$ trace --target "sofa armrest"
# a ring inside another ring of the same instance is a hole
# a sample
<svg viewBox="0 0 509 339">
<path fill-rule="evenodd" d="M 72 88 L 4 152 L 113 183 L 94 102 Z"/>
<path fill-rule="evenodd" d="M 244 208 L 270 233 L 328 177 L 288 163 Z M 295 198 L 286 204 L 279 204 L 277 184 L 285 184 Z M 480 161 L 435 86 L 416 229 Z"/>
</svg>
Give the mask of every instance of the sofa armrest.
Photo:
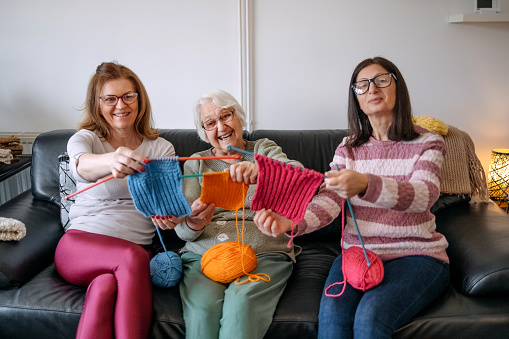
<svg viewBox="0 0 509 339">
<path fill-rule="evenodd" d="M 35 199 L 29 190 L 0 206 L 0 215 L 4 217 L 16 219 L 24 223 L 26 228 L 26 236 L 18 241 L 0 241 L 0 288 L 9 288 L 21 286 L 53 262 L 54 258 L 54 253 L 59 240 L 63 234 L 63 229 L 61 226 L 59 216 L 59 207 L 52 203 Z"/>
<path fill-rule="evenodd" d="M 478 203 L 472 204 L 464 203 L 439 211 L 436 216 L 437 230 L 447 238 L 449 245 L 447 252 L 450 258 L 451 282 L 461 293 L 472 296 L 494 296 L 509 295 L 509 215 L 492 203 Z"/>
</svg>

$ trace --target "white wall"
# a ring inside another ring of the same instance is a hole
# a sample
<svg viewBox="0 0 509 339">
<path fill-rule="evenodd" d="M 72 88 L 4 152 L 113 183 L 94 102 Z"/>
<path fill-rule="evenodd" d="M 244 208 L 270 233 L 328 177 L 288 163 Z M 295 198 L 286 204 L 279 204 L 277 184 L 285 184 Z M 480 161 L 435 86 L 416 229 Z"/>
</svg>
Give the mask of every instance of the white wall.
<svg viewBox="0 0 509 339">
<path fill-rule="evenodd" d="M 146 85 L 153 105 L 156 126 L 160 128 L 193 128 L 191 108 L 197 96 L 210 89 L 223 88 L 238 98 L 247 91 L 252 101 L 244 102 L 250 111 L 255 129 L 300 129 L 345 128 L 348 84 L 352 69 L 364 58 L 380 55 L 388 58 L 400 68 L 409 86 L 415 116 L 433 116 L 468 132 L 475 142 L 477 153 L 487 172 L 491 148 L 509 148 L 509 23 L 450 24 L 447 20 L 449 15 L 473 12 L 473 0 L 362 0 L 348 2 L 333 0 L 176 0 L 118 1 L 21 0 L 3 2 L 0 7 L 0 132 L 19 131 L 32 132 L 74 127 L 79 120 L 88 80 L 100 62 L 115 60 L 133 69 Z M 239 3 L 248 4 L 249 59 L 251 63 L 249 81 L 242 77 Z M 509 13 L 509 0 L 502 0 L 502 13 Z"/>
</svg>

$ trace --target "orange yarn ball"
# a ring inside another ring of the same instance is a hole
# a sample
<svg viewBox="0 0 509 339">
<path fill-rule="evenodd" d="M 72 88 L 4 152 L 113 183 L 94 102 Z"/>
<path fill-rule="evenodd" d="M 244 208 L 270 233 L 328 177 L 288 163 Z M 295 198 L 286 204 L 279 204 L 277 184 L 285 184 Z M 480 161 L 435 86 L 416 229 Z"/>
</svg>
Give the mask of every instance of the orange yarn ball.
<svg viewBox="0 0 509 339">
<path fill-rule="evenodd" d="M 235 242 L 225 242 L 212 247 L 203 254 L 201 261 L 201 269 L 204 274 L 205 275 L 212 280 L 223 283 L 229 283 L 242 276 L 247 274 L 256 268 L 257 264 L 257 258 L 251 246 Z"/>
<path fill-rule="evenodd" d="M 384 275 L 384 268 L 381 259 L 373 252 L 366 249 L 366 250 L 371 266 L 368 266 L 362 247 L 352 246 L 345 251 L 343 255 L 343 273 L 346 280 L 353 287 L 360 290 L 365 291 L 376 286 L 382 282 Z"/>
</svg>

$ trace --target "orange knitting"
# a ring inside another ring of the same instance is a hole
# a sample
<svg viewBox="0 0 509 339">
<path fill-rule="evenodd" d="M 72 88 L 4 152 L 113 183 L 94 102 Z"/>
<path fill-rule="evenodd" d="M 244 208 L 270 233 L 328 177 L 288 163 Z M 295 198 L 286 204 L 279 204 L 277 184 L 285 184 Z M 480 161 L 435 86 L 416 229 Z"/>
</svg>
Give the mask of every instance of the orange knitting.
<svg viewBox="0 0 509 339">
<path fill-rule="evenodd" d="M 212 173 L 203 173 L 203 184 L 200 199 L 203 204 L 208 204 L 213 202 L 216 206 L 227 210 L 236 211 L 243 207 L 249 185 L 242 183 L 232 182 L 229 172 L 212 172 Z"/>
<path fill-rule="evenodd" d="M 201 260 L 201 269 L 204 274 L 212 280 L 224 283 L 230 283 L 235 280 L 235 284 L 243 284 L 251 281 L 255 282 L 261 280 L 268 282 L 271 278 L 264 273 L 254 274 L 249 273 L 257 267 L 257 258 L 251 246 L 244 244 L 244 232 L 239 231 L 238 220 L 236 216 L 236 222 L 238 239 L 237 242 L 227 242 L 215 245 L 205 252 Z M 242 229 L 244 229 L 244 222 L 245 208 L 244 203 L 247 193 L 248 185 L 243 183 L 237 183 L 232 181 L 228 172 L 217 172 L 215 173 L 204 173 L 202 191 L 200 199 L 203 203 L 209 203 L 213 202 L 216 206 L 229 210 L 233 210 L 238 211 L 241 207 L 243 210 Z M 238 280 L 245 275 L 249 277 L 243 281 Z"/>
</svg>

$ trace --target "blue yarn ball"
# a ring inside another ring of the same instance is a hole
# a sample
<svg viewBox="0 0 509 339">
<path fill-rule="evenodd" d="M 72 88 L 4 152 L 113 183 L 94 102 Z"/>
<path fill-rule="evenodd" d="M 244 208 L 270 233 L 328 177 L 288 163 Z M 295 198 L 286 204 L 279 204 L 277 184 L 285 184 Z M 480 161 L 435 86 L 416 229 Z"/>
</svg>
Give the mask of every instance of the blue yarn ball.
<svg viewBox="0 0 509 339">
<path fill-rule="evenodd" d="M 153 257 L 150 263 L 150 273 L 151 279 L 153 284 L 160 287 L 168 287 L 175 286 L 179 281 L 182 275 L 182 263 L 181 259 L 177 253 L 170 251 L 160 253 Z"/>
</svg>

